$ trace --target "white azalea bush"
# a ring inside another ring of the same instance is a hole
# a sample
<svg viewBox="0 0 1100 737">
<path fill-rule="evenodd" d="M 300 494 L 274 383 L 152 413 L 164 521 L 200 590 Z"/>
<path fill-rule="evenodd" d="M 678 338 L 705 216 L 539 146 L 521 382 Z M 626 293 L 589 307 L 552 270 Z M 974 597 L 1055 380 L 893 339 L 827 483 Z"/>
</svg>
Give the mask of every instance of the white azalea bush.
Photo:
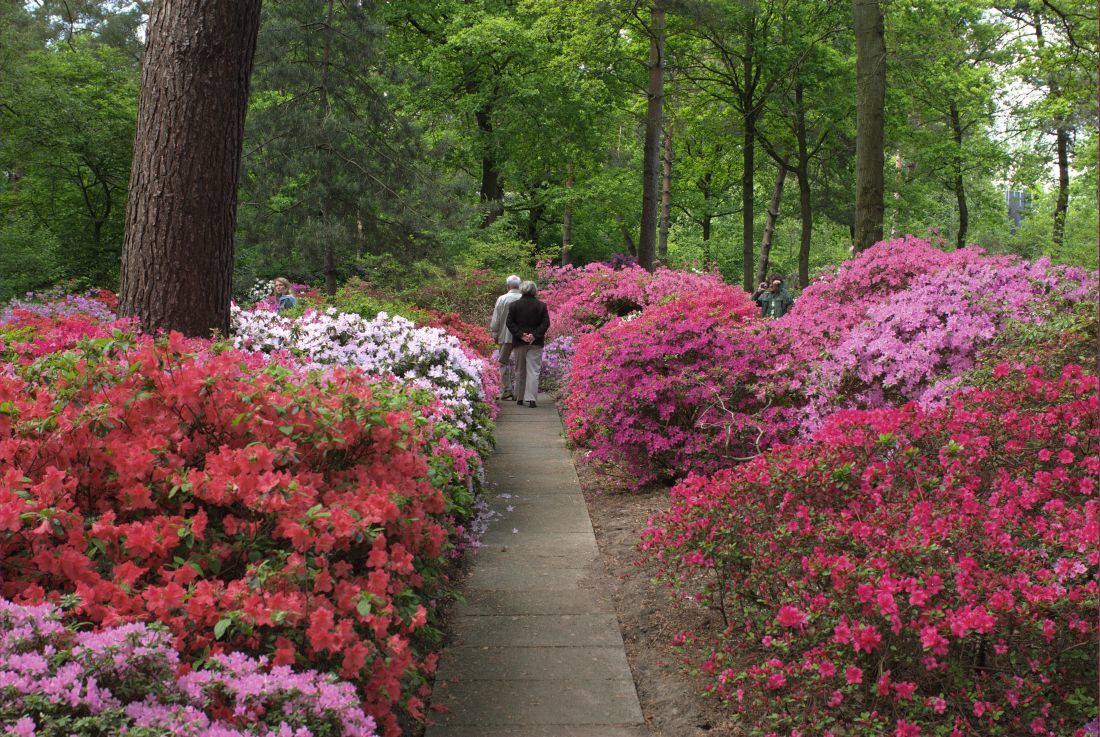
<svg viewBox="0 0 1100 737">
<path fill-rule="evenodd" d="M 322 312 L 311 310 L 296 318 L 263 310 L 245 310 L 233 307 L 231 330 L 236 347 L 265 353 L 288 352 L 297 357 L 306 370 L 321 370 L 336 366 L 355 366 L 369 374 L 393 377 L 412 386 L 429 390 L 439 399 L 443 416 L 464 435 L 469 444 L 480 451 L 487 450 L 491 435 L 491 423 L 498 380 L 494 367 L 463 347 L 458 339 L 437 328 L 419 327 L 410 320 L 382 312 L 372 319 L 330 308 Z"/>
</svg>

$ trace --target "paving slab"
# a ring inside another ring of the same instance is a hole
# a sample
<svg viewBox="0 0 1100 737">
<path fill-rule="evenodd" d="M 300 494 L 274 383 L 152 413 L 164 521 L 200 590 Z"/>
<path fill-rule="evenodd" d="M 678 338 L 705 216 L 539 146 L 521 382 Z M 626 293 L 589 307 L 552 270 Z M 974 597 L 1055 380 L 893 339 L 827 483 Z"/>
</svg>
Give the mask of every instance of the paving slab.
<svg viewBox="0 0 1100 737">
<path fill-rule="evenodd" d="M 456 615 L 461 618 L 486 615 L 561 614 L 568 615 L 605 613 L 611 609 L 610 602 L 602 593 L 579 589 L 557 590 L 514 590 L 492 589 L 470 589 L 465 592 L 464 600 L 456 605 Z"/>
<path fill-rule="evenodd" d="M 438 688 L 433 692 L 433 704 L 448 709 L 434 717 L 438 725 L 508 726 L 553 725 L 563 724 L 625 726 L 643 724 L 633 681 L 619 680 L 573 678 L 553 680 L 476 680 L 476 688 L 460 687 L 466 680 L 460 680 L 458 686 Z"/>
<path fill-rule="evenodd" d="M 504 647 L 482 646 L 451 646 L 440 662 L 436 678 L 446 681 L 455 677 L 478 680 L 568 680 L 579 672 L 585 672 L 590 680 L 621 680 L 628 667 L 621 643 L 613 646 L 584 648 L 549 646 L 514 646 Z"/>
<path fill-rule="evenodd" d="M 482 727 L 465 725 L 442 727 L 430 727 L 425 737 L 651 737 L 651 733 L 643 727 L 620 727 L 601 725 L 582 725 L 565 724 L 561 725 L 493 726 Z"/>
<path fill-rule="evenodd" d="M 498 420 L 498 449 L 487 465 L 487 500 L 498 515 L 490 524 L 479 549 L 469 553 L 470 572 L 463 584 L 465 599 L 455 607 L 450 645 L 443 651 L 432 697 L 434 723 L 424 737 L 648 737 L 610 596 L 612 586 L 604 571 L 574 466 L 563 439 L 561 422 L 549 398 L 540 397 L 538 409 L 504 405 Z"/>
<path fill-rule="evenodd" d="M 494 615 L 469 617 L 453 642 L 459 647 L 498 646 L 505 642 L 510 647 L 604 648 L 622 647 L 622 640 L 615 615 L 602 613 L 570 615 Z"/>
</svg>

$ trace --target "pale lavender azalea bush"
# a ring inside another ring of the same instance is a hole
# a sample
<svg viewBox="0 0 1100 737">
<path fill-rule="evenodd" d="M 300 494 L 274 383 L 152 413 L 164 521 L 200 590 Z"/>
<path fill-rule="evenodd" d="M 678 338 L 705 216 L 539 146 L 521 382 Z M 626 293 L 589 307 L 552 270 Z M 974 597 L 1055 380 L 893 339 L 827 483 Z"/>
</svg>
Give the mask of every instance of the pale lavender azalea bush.
<svg viewBox="0 0 1100 737">
<path fill-rule="evenodd" d="M 264 310 L 243 310 L 234 306 L 231 315 L 233 342 L 239 348 L 270 353 L 286 351 L 298 356 L 307 370 L 320 370 L 336 366 L 356 366 L 371 375 L 390 375 L 415 387 L 428 389 L 439 399 L 450 422 L 464 432 L 473 432 L 479 445 L 487 440 L 489 412 L 496 406 L 486 399 L 495 395 L 496 369 L 463 347 L 458 339 L 437 328 L 421 327 L 402 317 L 380 313 L 372 319 L 330 308 L 323 312 L 311 310 L 296 318 Z"/>
<path fill-rule="evenodd" d="M 834 406 L 874 408 L 899 405 L 912 399 L 927 405 L 940 403 L 962 374 L 975 366 L 981 352 L 1010 321 L 1039 322 L 1052 313 L 1069 309 L 1075 302 L 1097 299 L 1097 274 L 1080 269 L 1054 266 L 1045 258 L 1031 262 L 1005 257 L 976 256 L 972 261 L 915 277 L 908 287 L 867 308 L 865 319 L 848 333 L 817 369 L 816 385 L 827 388 L 813 396 L 810 415 L 826 414 Z"/>
<path fill-rule="evenodd" d="M 137 622 L 96 632 L 70 633 L 61 623 L 61 611 L 53 605 L 23 606 L 0 599 L 0 724 L 6 735 L 26 736 L 64 734 L 76 735 L 123 734 L 145 737 L 376 737 L 374 720 L 363 713 L 355 686 L 326 674 L 270 665 L 268 660 L 239 653 L 213 655 L 204 667 L 178 676 L 180 663 L 169 633 Z"/>
</svg>

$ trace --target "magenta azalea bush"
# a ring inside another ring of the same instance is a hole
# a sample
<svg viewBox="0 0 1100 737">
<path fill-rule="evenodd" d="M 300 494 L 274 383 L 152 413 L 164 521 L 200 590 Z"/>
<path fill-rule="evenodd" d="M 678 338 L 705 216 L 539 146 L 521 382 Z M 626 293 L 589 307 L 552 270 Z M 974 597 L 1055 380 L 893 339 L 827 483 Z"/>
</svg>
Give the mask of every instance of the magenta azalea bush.
<svg viewBox="0 0 1100 737">
<path fill-rule="evenodd" d="M 721 276 L 715 273 L 701 273 L 660 268 L 652 274 L 633 263 L 619 267 L 602 263 L 595 263 L 580 267 L 569 266 L 557 267 L 542 262 L 539 266 L 539 298 L 546 302 L 552 316 L 549 338 L 565 335 L 577 338 L 600 327 L 616 317 L 622 317 L 667 300 L 676 295 L 683 295 L 723 285 Z"/>
<path fill-rule="evenodd" d="M 193 671 L 182 667 L 168 632 L 139 623 L 73 633 L 64 627 L 61 612 L 55 605 L 21 606 L 0 598 L 0 724 L 6 725 L 5 734 L 23 737 L 77 737 L 126 734 L 139 737 L 377 737 L 373 719 L 362 712 L 355 686 L 312 670 L 301 671 L 240 653 L 214 655 L 203 667 Z"/>
<path fill-rule="evenodd" d="M 752 456 L 791 431 L 790 408 L 763 393 L 756 384 L 760 364 L 768 360 L 768 347 L 762 342 L 758 309 L 741 289 L 726 285 L 695 291 L 608 324 L 579 338 L 563 403 L 563 416 L 570 439 L 589 448 L 589 458 L 619 465 L 632 475 L 634 484 L 679 476 L 689 470 L 710 471 L 729 464 L 732 458 Z"/>
<path fill-rule="evenodd" d="M 749 735 L 893 735 L 1036 735 L 1046 737 L 1084 734 L 1084 724 L 1096 716 L 1098 569 L 1100 562 L 1100 504 L 1096 495 L 1100 468 L 1100 406 L 1096 378 L 1071 365 L 1050 378 L 1037 368 L 1017 372 L 1002 364 L 996 388 L 955 395 L 944 408 L 927 410 L 914 403 L 899 408 L 834 414 L 811 443 L 778 449 L 742 466 L 707 477 L 693 475 L 673 490 L 672 510 L 652 519 L 642 547 L 675 592 L 718 611 L 725 628 L 703 643 L 710 656 L 698 665 Z"/>
</svg>

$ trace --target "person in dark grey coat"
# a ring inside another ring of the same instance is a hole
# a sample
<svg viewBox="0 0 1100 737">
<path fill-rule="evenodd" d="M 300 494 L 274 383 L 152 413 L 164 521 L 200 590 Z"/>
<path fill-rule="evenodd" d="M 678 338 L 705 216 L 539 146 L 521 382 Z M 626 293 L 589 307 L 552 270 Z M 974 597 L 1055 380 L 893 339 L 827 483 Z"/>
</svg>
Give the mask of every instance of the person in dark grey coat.
<svg viewBox="0 0 1100 737">
<path fill-rule="evenodd" d="M 525 281 L 519 286 L 521 297 L 508 305 L 506 326 L 513 338 L 513 348 L 512 353 L 516 360 L 513 392 L 518 404 L 526 403 L 528 407 L 536 407 L 543 348 L 545 335 L 550 325 L 549 313 L 546 304 L 536 298 L 537 288 L 533 281 Z"/>
</svg>

